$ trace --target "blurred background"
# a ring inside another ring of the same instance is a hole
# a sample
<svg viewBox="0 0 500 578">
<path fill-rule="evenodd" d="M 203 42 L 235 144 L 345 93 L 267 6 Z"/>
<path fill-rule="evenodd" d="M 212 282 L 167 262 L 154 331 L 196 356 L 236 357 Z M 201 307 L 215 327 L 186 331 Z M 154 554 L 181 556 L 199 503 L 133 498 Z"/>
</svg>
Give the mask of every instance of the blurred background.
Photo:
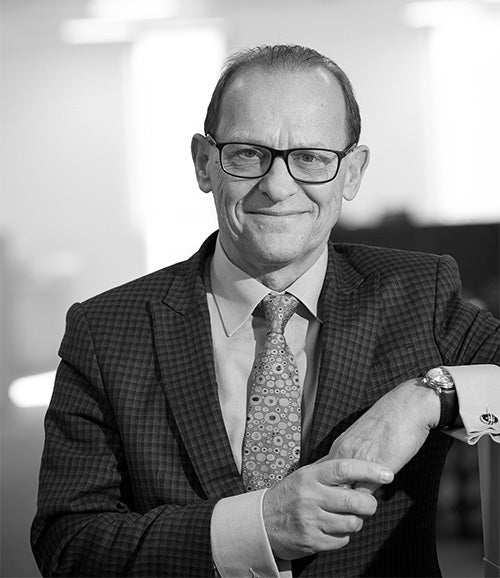
<svg viewBox="0 0 500 578">
<path fill-rule="evenodd" d="M 330 56 L 344 68 L 354 84 L 363 117 L 362 141 L 372 149 L 371 165 L 356 201 L 345 205 L 342 220 L 334 232 L 335 239 L 450 254 L 460 263 L 465 296 L 499 315 L 500 145 L 500 1 L 484 0 L 307 0 L 0 0 L 0 262 L 1 576 L 39 576 L 29 548 L 29 528 L 36 506 L 37 473 L 43 441 L 43 417 L 50 392 L 67 308 L 74 302 L 191 255 L 217 224 L 211 198 L 198 190 L 190 157 L 191 134 L 202 130 L 205 110 L 224 58 L 235 49 L 262 43 L 295 43 L 308 45 Z M 442 483 L 438 524 L 440 558 L 444 576 L 481 576 L 482 548 L 476 449 L 456 442 L 449 457 Z"/>
</svg>

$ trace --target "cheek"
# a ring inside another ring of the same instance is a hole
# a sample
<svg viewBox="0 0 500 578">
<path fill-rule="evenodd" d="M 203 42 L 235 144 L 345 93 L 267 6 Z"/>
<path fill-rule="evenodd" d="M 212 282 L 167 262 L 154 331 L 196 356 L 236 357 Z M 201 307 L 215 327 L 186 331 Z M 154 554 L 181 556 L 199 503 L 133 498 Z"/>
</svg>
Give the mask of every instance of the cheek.
<svg viewBox="0 0 500 578">
<path fill-rule="evenodd" d="M 322 198 L 320 202 L 317 198 L 316 206 L 318 211 L 314 228 L 313 237 L 322 239 L 327 237 L 330 235 L 331 231 L 338 221 L 341 212 L 342 202 L 342 197 L 332 192 L 330 192 L 327 199 Z"/>
<path fill-rule="evenodd" d="M 328 204 L 327 211 L 329 218 L 337 220 L 338 216 L 339 216 L 342 205 L 342 198 L 339 194 L 339 196 L 332 196 Z"/>
<path fill-rule="evenodd" d="M 212 177 L 212 181 L 214 184 L 214 189 L 221 190 L 224 186 L 224 182 L 226 174 L 223 172 L 219 164 L 217 163 L 211 172 Z"/>
<path fill-rule="evenodd" d="M 219 222 L 224 221 L 232 221 L 236 219 L 238 210 L 237 206 L 241 199 L 245 196 L 246 192 L 243 188 L 241 182 L 234 182 L 221 170 L 215 172 L 212 181 L 215 185 L 212 189 L 216 210 L 219 218 Z"/>
<path fill-rule="evenodd" d="M 318 218 L 324 222 L 335 222 L 338 218 L 342 204 L 342 197 L 340 192 L 337 187 L 330 187 L 318 192 L 315 196 L 309 195 L 317 207 L 318 211 Z"/>
</svg>

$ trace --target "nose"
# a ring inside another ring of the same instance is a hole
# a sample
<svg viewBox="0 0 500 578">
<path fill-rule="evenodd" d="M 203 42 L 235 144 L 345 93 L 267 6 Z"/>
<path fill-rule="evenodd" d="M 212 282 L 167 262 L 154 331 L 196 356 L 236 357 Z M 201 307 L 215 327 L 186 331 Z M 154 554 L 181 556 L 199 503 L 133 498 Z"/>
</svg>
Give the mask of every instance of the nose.
<svg viewBox="0 0 500 578">
<path fill-rule="evenodd" d="M 274 160 L 268 173 L 262 177 L 259 183 L 258 188 L 261 192 L 265 194 L 274 202 L 279 202 L 294 194 L 298 185 L 297 184 L 288 171 L 285 161 L 282 157 L 276 157 Z"/>
</svg>

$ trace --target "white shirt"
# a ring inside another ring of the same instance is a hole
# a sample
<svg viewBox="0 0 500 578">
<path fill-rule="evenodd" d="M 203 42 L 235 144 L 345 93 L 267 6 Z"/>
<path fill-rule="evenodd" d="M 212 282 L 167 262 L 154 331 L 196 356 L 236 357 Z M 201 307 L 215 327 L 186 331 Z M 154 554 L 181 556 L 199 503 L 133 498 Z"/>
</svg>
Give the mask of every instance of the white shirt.
<svg viewBox="0 0 500 578">
<path fill-rule="evenodd" d="M 210 268 L 210 281 L 207 292 L 214 348 L 215 367 L 220 404 L 235 463 L 241 472 L 241 456 L 249 391 L 249 377 L 255 357 L 264 342 L 266 328 L 265 319 L 253 315 L 256 306 L 269 293 L 269 289 L 237 267 L 228 259 L 218 240 Z M 265 489 L 222 499 L 218 503 L 213 512 L 211 528 L 212 551 L 215 564 L 223 578 L 247 577 L 252 575 L 283 578 L 292 576 L 290 561 L 275 560 L 268 540 L 262 515 L 262 501 Z M 302 445 L 306 445 L 310 432 L 320 365 L 318 339 L 321 322 L 317 314 L 317 307 L 326 272 L 328 256 L 326 247 L 316 263 L 286 290 L 299 299 L 301 305 L 285 327 L 285 338 L 297 361 L 302 391 Z M 459 398 L 460 412 L 465 428 L 453 430 L 452 435 L 473 444 L 483 435 L 488 433 L 500 443 L 500 424 L 489 426 L 482 423 L 479 418 L 484 411 L 484 399 L 492 400 L 487 409 L 496 415 L 500 415 L 500 394 L 491 390 L 491 384 L 500 379 L 500 368 L 491 365 L 448 367 L 454 378 Z"/>
</svg>

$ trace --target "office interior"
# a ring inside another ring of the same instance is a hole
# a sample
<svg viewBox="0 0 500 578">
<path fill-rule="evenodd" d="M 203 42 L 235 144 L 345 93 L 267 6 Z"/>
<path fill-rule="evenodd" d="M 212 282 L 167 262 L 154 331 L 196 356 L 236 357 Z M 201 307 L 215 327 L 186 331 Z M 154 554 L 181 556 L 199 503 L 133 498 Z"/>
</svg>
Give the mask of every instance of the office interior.
<svg viewBox="0 0 500 578">
<path fill-rule="evenodd" d="M 357 199 L 344 205 L 342 217 L 332 234 L 340 242 L 356 242 L 453 255 L 461 267 L 464 296 L 498 315 L 500 307 L 500 174 L 498 164 L 500 133 L 500 2 L 496 0 L 252 0 L 0 0 L 0 348 L 1 492 L 0 576 L 39 577 L 29 546 L 29 529 L 36 507 L 37 476 L 43 442 L 43 421 L 69 305 L 107 289 L 190 256 L 217 226 L 212 199 L 198 189 L 190 156 L 190 136 L 202 130 L 206 106 L 225 58 L 233 51 L 258 44 L 292 43 L 311 46 L 335 60 L 352 80 L 362 113 L 362 142 L 371 148 L 371 162 Z M 482 576 L 482 536 L 476 448 L 455 441 L 443 475 L 438 522 L 439 553 L 444 576 Z"/>
</svg>

